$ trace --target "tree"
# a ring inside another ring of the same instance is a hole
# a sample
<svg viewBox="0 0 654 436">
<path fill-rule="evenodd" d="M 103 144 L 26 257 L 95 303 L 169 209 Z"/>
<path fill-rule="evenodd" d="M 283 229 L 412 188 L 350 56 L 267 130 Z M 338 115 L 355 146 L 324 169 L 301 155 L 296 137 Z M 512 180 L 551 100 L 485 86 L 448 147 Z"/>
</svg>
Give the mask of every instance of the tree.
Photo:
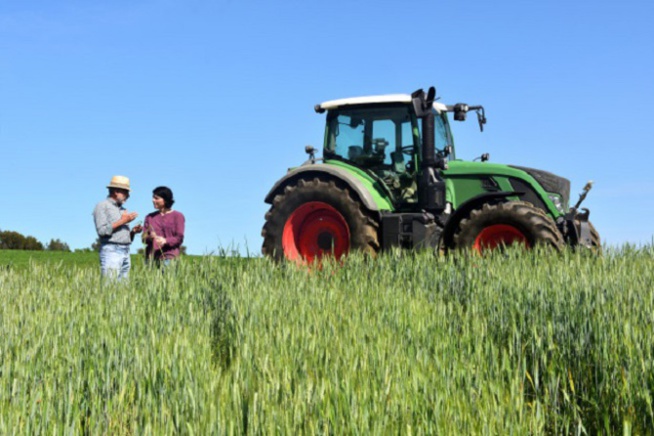
<svg viewBox="0 0 654 436">
<path fill-rule="evenodd" d="M 25 239 L 24 246 L 23 250 L 36 250 L 40 251 L 44 250 L 44 247 L 42 243 L 38 241 L 35 237 L 31 236 L 26 236 Z"/>
<path fill-rule="evenodd" d="M 64 242 L 58 239 L 51 239 L 51 240 L 46 246 L 46 250 L 49 251 L 60 251 L 69 252 L 71 251 L 69 245 Z"/>
<path fill-rule="evenodd" d="M 44 245 L 32 236 L 26 236 L 14 231 L 0 231 L 0 249 L 11 250 L 33 250 L 40 251 L 44 250 Z"/>
<path fill-rule="evenodd" d="M 95 241 L 91 246 L 91 249 L 96 252 L 99 252 L 100 250 L 101 244 L 101 240 L 99 236 L 98 236 Z"/>
</svg>

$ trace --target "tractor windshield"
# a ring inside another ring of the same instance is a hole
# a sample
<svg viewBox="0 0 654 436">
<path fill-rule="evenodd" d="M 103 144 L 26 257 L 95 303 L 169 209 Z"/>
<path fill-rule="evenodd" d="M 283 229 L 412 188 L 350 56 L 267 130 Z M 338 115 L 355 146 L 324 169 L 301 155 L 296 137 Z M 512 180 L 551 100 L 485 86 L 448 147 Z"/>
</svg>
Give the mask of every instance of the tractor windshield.
<svg viewBox="0 0 654 436">
<path fill-rule="evenodd" d="M 385 105 L 373 107 L 367 106 L 341 108 L 337 110 L 332 110 L 328 114 L 324 153 L 326 158 L 335 158 L 352 162 L 358 166 L 373 168 L 384 168 L 400 173 L 405 172 L 407 166 L 412 161 L 419 142 L 418 125 L 416 118 L 411 112 L 408 105 Z"/>
<path fill-rule="evenodd" d="M 452 154 L 449 155 L 450 159 L 455 159 L 454 150 L 454 145 L 448 120 L 446 112 L 441 114 L 435 113 L 435 147 L 437 152 L 443 152 L 448 145 L 452 147 Z"/>
<path fill-rule="evenodd" d="M 435 117 L 434 121 L 435 133 L 434 143 L 436 152 L 444 152 L 447 145 L 452 146 L 452 152 L 449 156 L 450 159 L 455 159 L 453 138 L 451 132 L 448 118 L 446 112 L 440 113 L 434 111 Z M 420 137 L 422 138 L 422 124 L 419 122 Z"/>
</svg>

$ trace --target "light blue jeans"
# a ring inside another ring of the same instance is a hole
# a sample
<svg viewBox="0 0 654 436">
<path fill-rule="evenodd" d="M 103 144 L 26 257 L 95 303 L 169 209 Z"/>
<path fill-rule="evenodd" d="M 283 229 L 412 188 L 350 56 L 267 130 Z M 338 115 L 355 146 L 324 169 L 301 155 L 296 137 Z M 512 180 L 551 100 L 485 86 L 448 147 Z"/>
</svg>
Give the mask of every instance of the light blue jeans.
<svg viewBox="0 0 654 436">
<path fill-rule="evenodd" d="M 115 279 L 119 281 L 128 278 L 129 272 L 131 266 L 130 255 L 129 251 L 131 246 L 125 245 L 107 243 L 100 246 L 100 260 L 101 272 L 102 276 L 111 279 Z"/>
</svg>

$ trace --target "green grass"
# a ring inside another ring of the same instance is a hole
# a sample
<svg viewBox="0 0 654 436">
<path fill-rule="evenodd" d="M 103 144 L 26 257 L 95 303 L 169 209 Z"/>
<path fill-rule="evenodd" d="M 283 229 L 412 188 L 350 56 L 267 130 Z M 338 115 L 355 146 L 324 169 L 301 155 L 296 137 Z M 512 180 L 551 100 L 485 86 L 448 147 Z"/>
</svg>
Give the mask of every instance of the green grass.
<svg viewBox="0 0 654 436">
<path fill-rule="evenodd" d="M 353 255 L 340 268 L 330 265 L 312 271 L 257 259 L 245 261 L 216 257 L 191 258 L 164 274 L 137 266 L 126 285 L 101 285 L 97 263 L 33 260 L 26 267 L 0 270 L 0 434 L 55 433 L 161 434 L 170 433 L 266 433 L 475 434 L 648 433 L 653 426 L 654 346 L 653 247 L 625 247 L 606 252 L 602 258 L 567 252 L 563 255 L 512 252 L 485 257 L 388 254 L 372 262 Z"/>
<path fill-rule="evenodd" d="M 93 252 L 80 252 L 76 253 L 70 252 L 31 251 L 25 250 L 0 250 L 0 268 L 26 269 L 31 262 L 50 265 L 54 266 L 59 265 L 70 267 L 78 266 L 78 267 L 94 265 L 99 266 L 98 254 Z"/>
<path fill-rule="evenodd" d="M 99 258 L 97 252 L 76 252 L 13 250 L 0 250 L 0 269 L 5 269 L 25 270 L 30 268 L 30 264 L 39 265 L 47 265 L 55 267 L 59 266 L 68 267 L 99 267 Z M 132 269 L 139 270 L 144 266 L 144 255 L 131 254 Z M 202 260 L 205 257 L 194 255 L 184 255 L 185 261 L 194 263 Z M 245 259 L 233 257 L 229 257 L 224 254 L 218 257 L 228 258 L 233 262 L 238 262 Z"/>
</svg>

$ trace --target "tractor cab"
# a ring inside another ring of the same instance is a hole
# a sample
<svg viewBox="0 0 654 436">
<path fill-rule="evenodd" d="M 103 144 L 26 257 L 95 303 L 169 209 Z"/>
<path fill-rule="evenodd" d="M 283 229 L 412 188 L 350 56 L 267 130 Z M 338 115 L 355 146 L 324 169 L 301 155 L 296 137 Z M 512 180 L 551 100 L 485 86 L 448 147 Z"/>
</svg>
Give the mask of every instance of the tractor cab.
<svg viewBox="0 0 654 436">
<path fill-rule="evenodd" d="M 315 108 L 319 113 L 328 110 L 323 151 L 324 161 L 341 161 L 372 174 L 382 182 L 391 195 L 397 206 L 410 206 L 418 201 L 417 192 L 416 175 L 420 168 L 422 140 L 422 127 L 412 105 L 411 97 L 407 95 L 382 96 L 336 100 L 324 103 Z M 435 154 L 445 155 L 449 153 L 453 157 L 453 142 L 447 115 L 447 107 L 436 102 L 432 108 L 435 118 L 434 140 Z"/>
</svg>

